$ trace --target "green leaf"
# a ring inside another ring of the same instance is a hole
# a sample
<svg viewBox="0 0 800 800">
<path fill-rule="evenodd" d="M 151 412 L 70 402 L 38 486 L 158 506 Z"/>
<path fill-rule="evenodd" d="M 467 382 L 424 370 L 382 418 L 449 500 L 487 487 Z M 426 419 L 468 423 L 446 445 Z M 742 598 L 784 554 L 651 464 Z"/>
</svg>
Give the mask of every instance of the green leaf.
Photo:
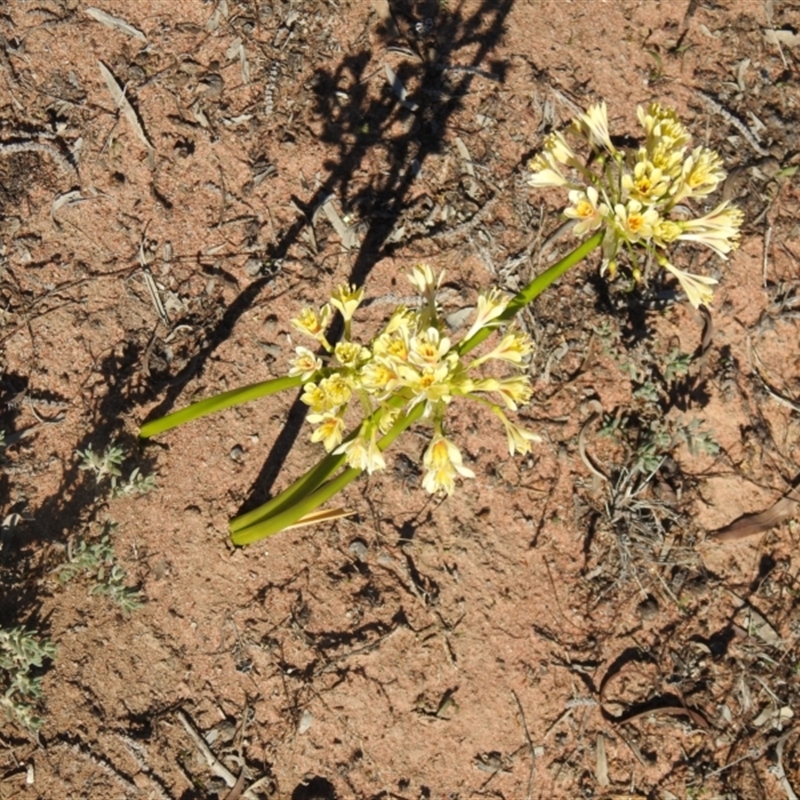
<svg viewBox="0 0 800 800">
<path fill-rule="evenodd" d="M 278 378 L 234 389 L 197 402 L 185 408 L 144 424 L 139 433 L 140 438 L 147 439 L 178 426 L 215 412 L 222 410 L 288 389 L 298 388 L 302 383 L 301 376 Z"/>
</svg>

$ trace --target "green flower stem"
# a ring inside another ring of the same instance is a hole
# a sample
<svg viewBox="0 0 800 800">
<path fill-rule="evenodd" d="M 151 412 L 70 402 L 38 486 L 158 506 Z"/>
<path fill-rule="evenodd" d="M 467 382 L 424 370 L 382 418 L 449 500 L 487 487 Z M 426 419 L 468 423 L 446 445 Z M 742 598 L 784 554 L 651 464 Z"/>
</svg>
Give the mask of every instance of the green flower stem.
<svg viewBox="0 0 800 800">
<path fill-rule="evenodd" d="M 326 502 L 361 474 L 361 470 L 349 467 L 339 475 L 323 484 L 312 493 L 304 497 L 288 507 L 282 506 L 283 510 L 248 526 L 241 525 L 241 520 L 250 515 L 243 515 L 230 523 L 231 539 L 234 545 L 240 546 L 250 544 L 277 533 L 294 524 Z M 382 451 L 388 448 L 400 434 L 406 430 L 423 415 L 424 403 L 417 403 L 409 413 L 397 421 L 394 425 L 376 444 Z M 330 459 L 330 455 L 314 468 L 309 472 L 314 472 Z M 341 462 L 345 456 L 335 458 Z M 290 489 L 297 485 L 298 481 Z"/>
<path fill-rule="evenodd" d="M 314 467 L 308 471 L 285 490 L 257 508 L 230 520 L 229 529 L 232 534 L 254 525 L 269 517 L 274 517 L 289 507 L 298 509 L 303 503 L 305 498 L 311 494 L 322 484 L 345 462 L 346 454 L 337 455 L 329 454 Z M 306 510 L 298 515 L 302 516 L 310 511 Z"/>
<path fill-rule="evenodd" d="M 492 334 L 499 324 L 511 321 L 516 314 L 535 299 L 556 280 L 574 266 L 582 261 L 597 247 L 601 244 L 605 233 L 601 229 L 540 275 L 535 278 L 512 298 L 504 311 L 497 319 L 494 325 L 483 328 L 467 340 L 462 342 L 458 348 L 459 355 L 463 355 L 471 351 Z"/>
<path fill-rule="evenodd" d="M 152 437 L 185 423 L 221 410 L 288 389 L 296 388 L 303 384 L 300 376 L 278 378 L 234 389 L 197 402 L 185 408 L 163 417 L 144 424 L 138 436 L 144 439 Z"/>
<path fill-rule="evenodd" d="M 236 532 L 253 525 L 286 509 L 294 504 L 300 503 L 320 486 L 338 469 L 345 463 L 346 454 L 329 454 L 282 492 L 257 508 L 232 520 L 229 525 L 230 532 Z M 391 397 L 387 403 L 389 407 L 401 407 L 407 400 L 403 397 Z M 358 435 L 363 426 L 359 426 L 346 437 L 343 443 L 350 441 Z M 374 422 L 379 411 L 375 411 L 369 419 L 370 423 Z M 387 434 L 378 443 L 379 448 L 386 439 Z M 387 447 L 396 437 L 394 437 L 386 443 Z M 312 508 L 304 512 L 301 516 L 309 512 Z"/>
<path fill-rule="evenodd" d="M 352 468 L 347 469 L 335 478 L 324 482 L 345 462 L 345 455 L 330 454 L 281 493 L 256 509 L 232 520 L 229 526 L 234 545 L 250 544 L 279 532 L 315 510 L 360 475 L 362 471 Z M 600 230 L 570 253 L 537 277 L 513 297 L 499 319 L 499 323 L 508 322 L 523 308 L 534 300 L 557 279 L 588 256 L 590 252 L 602 243 L 604 231 Z M 392 428 L 378 443 L 381 450 L 387 449 L 396 438 L 422 415 L 425 405 L 419 402 L 409 414 L 399 419 Z M 464 354 L 474 349 L 494 331 L 495 325 L 481 330 L 459 346 L 459 354 Z M 406 398 L 392 398 L 388 405 L 402 405 Z M 348 440 L 358 433 L 359 428 L 349 436 Z"/>
</svg>

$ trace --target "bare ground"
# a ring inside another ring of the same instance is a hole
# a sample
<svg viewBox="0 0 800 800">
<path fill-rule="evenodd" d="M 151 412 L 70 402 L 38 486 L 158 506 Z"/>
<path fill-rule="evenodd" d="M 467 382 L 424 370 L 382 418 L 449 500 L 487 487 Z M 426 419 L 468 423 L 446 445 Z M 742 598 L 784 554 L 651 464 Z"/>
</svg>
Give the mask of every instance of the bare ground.
<svg viewBox="0 0 800 800">
<path fill-rule="evenodd" d="M 563 0 L 425 3 L 322 2 L 127 2 L 101 8 L 135 27 L 131 32 L 102 23 L 74 0 L 15 1 L 0 7 L 0 262 L 3 464 L 2 627 L 21 624 L 56 643 L 57 655 L 43 667 L 42 727 L 37 737 L 10 721 L 1 735 L 0 798 L 230 798 L 250 787 L 248 796 L 298 800 L 337 798 L 790 798 L 800 790 L 797 505 L 791 496 L 768 517 L 725 528 L 744 515 L 772 508 L 799 480 L 800 382 L 798 207 L 798 9 L 789 3 Z M 720 150 L 731 173 L 722 191 L 747 213 L 742 246 L 727 262 L 704 258 L 695 267 L 720 279 L 710 325 L 659 278 L 633 292 L 599 278 L 594 260 L 576 269 L 537 302 L 525 322 L 537 343 L 535 400 L 521 415 L 544 436 L 533 457 L 510 460 L 492 421 L 466 410 L 455 429 L 477 477 L 444 503 L 424 495 L 417 466 L 425 439 L 413 431 L 396 450 L 388 471 L 353 483 L 343 499 L 355 518 L 287 533 L 244 550 L 229 546 L 227 520 L 285 486 L 317 460 L 296 397 L 274 397 L 180 428 L 143 447 L 135 440 L 141 422 L 208 395 L 285 372 L 291 317 L 344 281 L 364 282 L 373 301 L 357 319 L 369 331 L 407 290 L 403 272 L 420 259 L 446 270 L 454 311 L 493 281 L 515 290 L 556 256 L 538 247 L 557 224 L 561 197 L 527 189 L 521 169 L 549 131 L 598 98 L 608 103 L 615 133 L 636 135 L 636 105 L 654 100 L 676 107 L 697 138 Z M 101 451 L 115 440 L 127 450 L 123 473 L 157 474 L 157 491 L 115 498 L 80 467 L 77 451 Z M 83 542 L 96 543 L 111 520 L 110 541 L 130 595 L 108 595 L 108 573 L 59 581 Z M 328 197 L 349 230 L 340 236 L 321 206 Z M 228 771 L 227 782 L 202 754 L 201 736 Z M 112 96 L 108 75 L 131 104 L 127 116 Z M 119 597 L 137 597 L 143 606 L 123 614 Z M 165 317 L 154 305 L 145 273 L 152 275 Z"/>
</svg>

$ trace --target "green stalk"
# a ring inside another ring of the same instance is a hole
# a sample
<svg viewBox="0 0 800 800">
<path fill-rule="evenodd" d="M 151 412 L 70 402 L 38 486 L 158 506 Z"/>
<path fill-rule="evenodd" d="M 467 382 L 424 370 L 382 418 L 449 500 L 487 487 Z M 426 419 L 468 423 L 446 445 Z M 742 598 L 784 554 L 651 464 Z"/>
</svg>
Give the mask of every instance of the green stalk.
<svg viewBox="0 0 800 800">
<path fill-rule="evenodd" d="M 252 543 L 281 531 L 315 510 L 360 475 L 360 470 L 349 468 L 335 478 L 325 482 L 344 462 L 345 454 L 327 456 L 280 494 L 258 508 L 232 520 L 229 526 L 233 543 L 238 546 Z M 588 256 L 590 252 L 602 243 L 604 233 L 600 230 L 570 253 L 533 280 L 512 298 L 502 315 L 498 319 L 499 323 L 508 322 L 523 308 L 534 300 L 557 279 Z M 424 404 L 419 402 L 409 414 L 397 421 L 393 427 L 378 443 L 381 450 L 387 449 L 397 437 L 422 415 Z M 459 346 L 459 354 L 464 354 L 474 349 L 494 331 L 495 326 L 481 330 Z M 406 398 L 393 398 L 389 402 L 396 401 L 402 404 Z M 347 438 L 356 435 L 359 428 Z M 369 420 L 374 421 L 375 414 Z"/>
<path fill-rule="evenodd" d="M 339 475 L 323 484 L 315 491 L 287 508 L 282 506 L 283 510 L 275 514 L 248 526 L 238 524 L 247 514 L 234 520 L 230 523 L 231 539 L 234 545 L 239 546 L 250 544 L 277 533 L 296 523 L 304 516 L 313 511 L 326 502 L 361 474 L 361 470 L 349 467 Z M 394 426 L 376 443 L 381 451 L 387 449 L 401 433 L 407 429 L 423 415 L 424 403 L 418 403 L 408 414 L 397 421 Z M 323 459 L 312 472 L 321 466 L 328 459 Z"/>
<path fill-rule="evenodd" d="M 468 340 L 461 342 L 458 348 L 459 355 L 463 355 L 471 351 L 492 334 L 499 324 L 511 321 L 516 314 L 535 299 L 556 280 L 574 266 L 582 261 L 597 247 L 601 244 L 605 233 L 601 229 L 540 275 L 535 278 L 512 298 L 504 311 L 497 319 L 495 325 L 481 329 Z"/>
<path fill-rule="evenodd" d="M 234 389 L 197 402 L 185 408 L 144 424 L 138 436 L 144 439 L 149 438 L 188 422 L 221 410 L 288 389 L 299 387 L 303 383 L 300 376 L 278 378 Z"/>
<path fill-rule="evenodd" d="M 232 534 L 254 525 L 268 517 L 273 517 L 290 506 L 296 508 L 302 505 L 305 497 L 309 495 L 328 479 L 345 461 L 346 455 L 342 454 L 337 455 L 329 454 L 281 493 L 257 508 L 233 519 L 229 524 L 229 529 Z M 301 512 L 298 517 L 310 512 L 306 510 Z"/>
</svg>

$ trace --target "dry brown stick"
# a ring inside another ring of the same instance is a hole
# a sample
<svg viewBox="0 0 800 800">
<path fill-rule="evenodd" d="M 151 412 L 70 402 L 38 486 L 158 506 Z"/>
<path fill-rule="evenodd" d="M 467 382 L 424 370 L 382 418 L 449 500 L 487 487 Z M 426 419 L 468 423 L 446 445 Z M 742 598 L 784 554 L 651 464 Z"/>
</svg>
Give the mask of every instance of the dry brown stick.
<svg viewBox="0 0 800 800">
<path fill-rule="evenodd" d="M 241 772 L 237 778 L 213 753 L 200 732 L 196 728 L 185 713 L 180 709 L 175 713 L 179 720 L 213 772 L 224 781 L 231 790 L 223 800 L 260 800 L 254 791 L 259 788 L 269 780 L 269 776 L 264 776 L 253 783 L 245 790 L 246 769 L 243 758 Z"/>
<path fill-rule="evenodd" d="M 512 688 L 511 692 L 517 706 L 520 716 L 528 750 L 531 758 L 531 764 L 528 782 L 527 796 L 528 800 L 532 797 L 532 793 L 536 759 L 535 749 L 529 732 L 522 705 L 516 692 Z"/>
</svg>

